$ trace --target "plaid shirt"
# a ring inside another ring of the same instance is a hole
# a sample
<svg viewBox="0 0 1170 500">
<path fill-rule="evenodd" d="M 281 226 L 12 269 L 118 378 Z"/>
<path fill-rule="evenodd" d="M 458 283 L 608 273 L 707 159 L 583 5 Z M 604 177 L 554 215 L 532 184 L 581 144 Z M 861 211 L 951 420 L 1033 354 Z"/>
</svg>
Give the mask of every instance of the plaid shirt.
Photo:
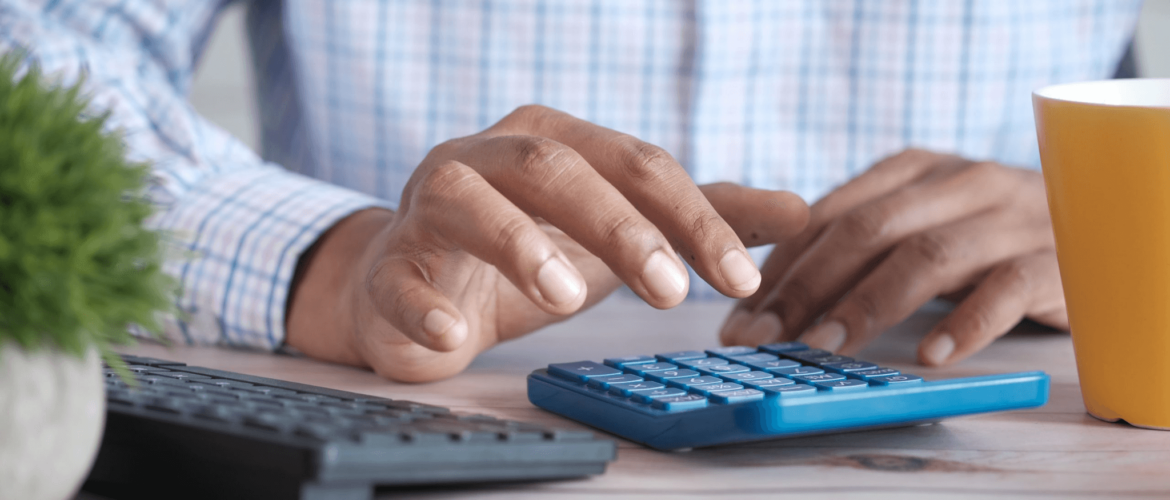
<svg viewBox="0 0 1170 500">
<path fill-rule="evenodd" d="M 132 159 L 153 163 L 152 198 L 160 208 L 151 224 L 172 232 L 187 251 L 167 266 L 182 284 L 178 306 L 185 314 L 167 330 L 184 341 L 275 348 L 283 342 L 285 304 L 297 258 L 327 228 L 356 209 L 394 205 L 415 166 L 434 144 L 481 130 L 520 105 L 538 102 L 660 145 L 677 157 L 698 183 L 727 180 L 759 187 L 790 189 L 812 201 L 884 156 L 912 146 L 1035 168 L 1038 164 L 1029 91 L 1050 83 L 1110 77 L 1131 37 L 1140 5 L 1139 0 L 785 0 L 491 0 L 473 1 L 353 0 L 252 0 L 248 20 L 262 121 L 262 150 L 258 155 L 195 113 L 185 98 L 201 50 L 225 0 L 0 0 L 0 50 L 23 49 L 27 58 L 70 83 L 83 74 L 95 111 L 111 111 L 110 127 L 122 130 Z"/>
</svg>

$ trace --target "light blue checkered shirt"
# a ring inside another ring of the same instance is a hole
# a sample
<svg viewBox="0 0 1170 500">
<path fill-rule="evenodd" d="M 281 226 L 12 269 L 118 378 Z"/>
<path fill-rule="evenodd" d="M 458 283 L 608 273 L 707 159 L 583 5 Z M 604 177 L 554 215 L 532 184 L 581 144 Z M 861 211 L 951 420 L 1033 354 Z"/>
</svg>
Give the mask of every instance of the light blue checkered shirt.
<svg viewBox="0 0 1170 500">
<path fill-rule="evenodd" d="M 167 266 L 183 286 L 178 304 L 185 317 L 167 328 L 174 338 L 187 341 L 273 348 L 282 343 L 289 284 L 298 257 L 325 229 L 355 210 L 378 205 L 393 207 L 414 167 L 435 143 L 477 132 L 524 103 L 541 103 L 660 145 L 681 161 L 698 183 L 727 180 L 765 188 L 790 189 L 812 201 L 884 156 L 911 146 L 1031 167 L 1038 166 L 1029 92 L 1043 84 L 1110 77 L 1131 37 L 1140 5 L 1138 0 L 752 0 L 484 0 L 480 1 L 350 0 L 257 0 L 249 2 L 249 30 L 258 81 L 263 150 L 258 155 L 195 113 L 185 98 L 200 53 L 224 0 L 0 0 L 0 51 L 21 48 L 48 71 L 71 83 L 84 72 L 95 110 L 112 111 L 111 127 L 122 129 L 132 158 L 154 163 L 152 197 L 161 209 L 151 223 L 176 235 L 188 251 Z"/>
</svg>

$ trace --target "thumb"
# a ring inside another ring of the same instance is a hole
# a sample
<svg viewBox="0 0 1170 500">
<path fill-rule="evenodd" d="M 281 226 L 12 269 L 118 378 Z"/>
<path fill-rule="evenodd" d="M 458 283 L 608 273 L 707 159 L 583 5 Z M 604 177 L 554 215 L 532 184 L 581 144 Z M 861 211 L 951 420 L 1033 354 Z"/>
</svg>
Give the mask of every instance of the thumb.
<svg viewBox="0 0 1170 500">
<path fill-rule="evenodd" d="M 746 247 L 777 243 L 802 231 L 809 221 L 809 208 L 806 202 L 794 193 L 751 188 L 728 182 L 722 182 L 698 186 L 701 191 L 719 214 L 737 234 Z"/>
</svg>

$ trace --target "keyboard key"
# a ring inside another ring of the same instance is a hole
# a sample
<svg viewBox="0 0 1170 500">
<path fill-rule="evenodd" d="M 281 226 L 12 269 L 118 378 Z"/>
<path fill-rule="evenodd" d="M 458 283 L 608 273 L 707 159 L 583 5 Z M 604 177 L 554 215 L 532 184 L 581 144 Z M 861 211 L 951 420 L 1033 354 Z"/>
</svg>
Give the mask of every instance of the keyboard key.
<svg viewBox="0 0 1170 500">
<path fill-rule="evenodd" d="M 628 365 L 631 365 L 647 363 L 653 363 L 658 360 L 652 356 L 638 355 L 636 356 L 631 356 L 612 358 L 608 358 L 604 360 L 604 364 L 621 369 Z"/>
<path fill-rule="evenodd" d="M 781 342 L 779 343 L 775 343 L 760 345 L 759 350 L 769 353 L 776 354 L 786 353 L 796 351 L 808 350 L 809 348 L 806 344 L 799 342 Z"/>
<path fill-rule="evenodd" d="M 758 371 L 750 371 L 746 372 L 725 374 L 719 375 L 726 380 L 733 382 L 742 383 L 748 381 L 753 381 L 774 378 L 774 375 L 766 372 Z"/>
<path fill-rule="evenodd" d="M 648 391 L 641 391 L 633 393 L 633 399 L 645 403 L 652 403 L 653 400 L 664 397 L 676 397 L 685 395 L 688 393 L 682 389 L 671 387 L 665 387 L 665 388 Z"/>
<path fill-rule="evenodd" d="M 666 411 L 676 411 L 707 407 L 707 398 L 701 395 L 695 394 L 689 394 L 684 396 L 657 398 L 652 403 L 652 407 Z"/>
<path fill-rule="evenodd" d="M 730 346 L 728 347 L 709 349 L 705 351 L 712 356 L 727 358 L 734 356 L 756 353 L 758 352 L 757 348 L 744 346 Z"/>
<path fill-rule="evenodd" d="M 620 375 L 622 372 L 614 368 L 590 361 L 581 361 L 577 362 L 549 364 L 548 369 L 549 373 L 560 377 L 579 382 L 584 382 L 593 377 Z"/>
<path fill-rule="evenodd" d="M 724 382 L 720 383 L 695 386 L 690 388 L 690 390 L 708 396 L 716 392 L 723 391 L 743 390 L 743 386 L 738 384 Z"/>
<path fill-rule="evenodd" d="M 805 358 L 807 362 L 818 365 L 823 366 L 827 364 L 832 364 L 856 361 L 853 358 L 845 356 L 833 355 L 819 357 Z"/>
<path fill-rule="evenodd" d="M 708 375 L 722 375 L 731 373 L 746 372 L 750 370 L 750 369 L 742 365 L 734 364 L 728 364 L 724 365 L 711 365 L 697 368 L 698 371 Z"/>
<path fill-rule="evenodd" d="M 751 362 L 762 361 L 767 361 L 778 360 L 779 358 L 773 354 L 755 352 L 751 354 L 732 356 L 728 357 L 729 360 L 743 364 L 747 364 Z"/>
<path fill-rule="evenodd" d="M 692 369 L 697 369 L 706 366 L 730 364 L 728 360 L 721 358 L 704 358 L 700 359 L 678 361 L 679 365 Z"/>
<path fill-rule="evenodd" d="M 757 389 L 763 391 L 766 395 L 782 397 L 783 398 L 799 396 L 806 396 L 815 394 L 818 392 L 816 388 L 810 385 L 794 383 L 790 385 L 778 385 L 757 387 Z"/>
<path fill-rule="evenodd" d="M 741 389 L 743 390 L 727 391 L 713 393 L 708 397 L 715 402 L 723 404 L 733 404 L 759 400 L 764 399 L 764 392 L 753 389 Z"/>
<path fill-rule="evenodd" d="M 799 366 L 795 367 L 775 369 L 770 371 L 775 374 L 787 377 L 792 377 L 804 375 L 811 375 L 822 374 L 825 372 L 821 368 L 809 366 Z"/>
<path fill-rule="evenodd" d="M 823 374 L 809 375 L 800 375 L 793 377 L 794 380 L 808 383 L 825 382 L 844 380 L 847 378 L 842 375 L 834 373 L 821 373 Z"/>
<path fill-rule="evenodd" d="M 602 377 L 594 377 L 589 379 L 588 385 L 599 389 L 608 390 L 613 383 L 626 383 L 643 381 L 642 377 L 632 374 L 622 374 L 620 375 Z"/>
<path fill-rule="evenodd" d="M 870 379 L 869 382 L 881 385 L 895 385 L 911 383 L 919 383 L 923 382 L 922 377 L 909 374 L 901 374 L 897 375 L 881 377 L 875 377 Z"/>
<path fill-rule="evenodd" d="M 878 368 L 877 364 L 861 361 L 848 361 L 850 362 L 830 363 L 820 365 L 825 369 L 825 370 L 844 374 L 862 371 L 873 370 Z"/>
<path fill-rule="evenodd" d="M 658 362 L 656 363 L 649 363 L 633 365 L 629 365 L 623 368 L 628 372 L 635 373 L 642 376 L 646 376 L 647 373 L 652 371 L 671 370 L 677 370 L 678 366 L 671 364 Z"/>
<path fill-rule="evenodd" d="M 668 370 L 660 370 L 645 372 L 644 376 L 649 379 L 664 383 L 671 379 L 680 378 L 691 378 L 701 376 L 698 372 L 686 369 L 672 369 Z"/>
<path fill-rule="evenodd" d="M 722 383 L 723 379 L 712 376 L 700 376 L 698 377 L 693 377 L 682 379 L 670 379 L 668 384 L 687 389 L 699 385 L 704 385 Z"/>
<path fill-rule="evenodd" d="M 748 366 L 758 370 L 773 372 L 776 370 L 784 368 L 789 368 L 801 366 L 799 362 L 788 359 L 777 359 L 772 361 L 750 362 L 744 363 Z"/>
<path fill-rule="evenodd" d="M 689 351 L 680 351 L 658 354 L 655 355 L 657 358 L 667 362 L 676 363 L 680 361 L 706 358 L 707 354 L 701 351 L 696 351 L 693 350 Z"/>
<path fill-rule="evenodd" d="M 650 381 L 643 381 L 639 382 L 635 382 L 615 384 L 611 384 L 609 390 L 611 393 L 623 396 L 631 396 L 634 392 L 649 391 L 665 388 L 665 386 L 661 383 Z"/>
<path fill-rule="evenodd" d="M 814 382 L 814 385 L 823 390 L 827 390 L 835 392 L 842 391 L 856 390 L 868 387 L 868 383 L 864 381 L 853 379 L 844 379 L 846 380 L 822 381 Z"/>
<path fill-rule="evenodd" d="M 743 384 L 749 387 L 759 389 L 766 387 L 771 387 L 791 385 L 796 384 L 793 380 L 781 377 L 776 377 L 772 378 L 758 380 L 744 381 Z"/>
<path fill-rule="evenodd" d="M 787 351 L 776 353 L 786 357 L 799 360 L 829 356 L 834 355 L 831 352 L 820 349 L 805 349 L 807 350 Z"/>
<path fill-rule="evenodd" d="M 864 380 L 871 380 L 872 378 L 896 375 L 900 374 L 899 370 L 888 368 L 878 368 L 878 369 L 848 373 L 851 376 L 855 376 Z"/>
</svg>

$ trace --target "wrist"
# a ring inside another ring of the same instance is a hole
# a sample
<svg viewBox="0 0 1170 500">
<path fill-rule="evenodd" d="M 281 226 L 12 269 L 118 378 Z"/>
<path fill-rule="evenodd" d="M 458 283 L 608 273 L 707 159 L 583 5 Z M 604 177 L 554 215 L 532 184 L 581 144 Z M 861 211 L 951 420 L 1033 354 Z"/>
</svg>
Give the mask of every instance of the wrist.
<svg viewBox="0 0 1170 500">
<path fill-rule="evenodd" d="M 290 287 L 286 318 L 286 344 L 300 351 L 321 359 L 353 365 L 365 365 L 352 344 L 351 340 L 357 328 L 353 307 L 355 302 L 352 298 L 356 268 L 374 238 L 393 221 L 395 213 L 385 209 L 375 208 L 356 212 L 343 219 L 321 235 L 318 239 L 299 259 L 297 273 Z"/>
</svg>

